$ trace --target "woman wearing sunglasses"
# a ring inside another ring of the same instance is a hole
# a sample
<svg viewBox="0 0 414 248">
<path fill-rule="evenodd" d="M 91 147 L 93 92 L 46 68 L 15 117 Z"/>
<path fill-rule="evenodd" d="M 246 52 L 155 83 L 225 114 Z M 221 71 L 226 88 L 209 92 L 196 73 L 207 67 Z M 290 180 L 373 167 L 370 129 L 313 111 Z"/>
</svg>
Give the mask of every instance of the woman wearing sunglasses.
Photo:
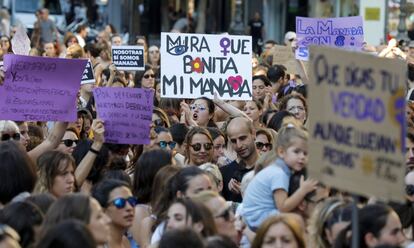
<svg viewBox="0 0 414 248">
<path fill-rule="evenodd" d="M 122 181 L 110 179 L 108 179 L 97 184 L 92 191 L 92 195 L 101 205 L 106 215 L 111 219 L 110 228 L 110 233 L 108 245 L 109 248 L 116 247 L 129 248 L 130 246 L 128 239 L 124 234 L 133 224 L 135 213 L 135 207 L 137 204 L 137 199 L 133 196 L 130 188 L 128 184 Z"/>
<path fill-rule="evenodd" d="M 62 138 L 61 142 L 57 148 L 57 150 L 68 154 L 72 154 L 79 140 L 78 134 L 74 128 L 67 128 L 64 135 Z"/>
<path fill-rule="evenodd" d="M 157 134 L 156 142 L 155 143 L 156 147 L 165 150 L 172 151 L 174 150 L 176 146 L 176 142 L 174 141 L 173 140 L 170 130 L 160 126 L 158 126 L 154 129 Z"/>
<path fill-rule="evenodd" d="M 193 165 L 198 166 L 208 162 L 212 162 L 214 153 L 213 148 L 213 140 L 209 132 L 206 128 L 200 127 L 193 127 L 187 134 L 185 140 L 186 146 L 187 144 L 186 151 L 186 158 L 185 162 L 189 165 Z"/>
<path fill-rule="evenodd" d="M 261 155 L 272 150 L 273 147 L 272 142 L 273 144 L 273 139 L 272 135 L 268 130 L 263 128 L 260 128 L 256 130 L 256 138 L 255 140 L 256 148 L 258 151 L 260 155 Z"/>
<path fill-rule="evenodd" d="M 141 71 L 136 73 L 134 81 L 135 81 L 135 86 L 139 88 L 148 89 L 154 90 L 155 84 L 155 73 L 153 69 L 150 65 L 145 65 L 144 71 L 143 72 Z"/>
</svg>

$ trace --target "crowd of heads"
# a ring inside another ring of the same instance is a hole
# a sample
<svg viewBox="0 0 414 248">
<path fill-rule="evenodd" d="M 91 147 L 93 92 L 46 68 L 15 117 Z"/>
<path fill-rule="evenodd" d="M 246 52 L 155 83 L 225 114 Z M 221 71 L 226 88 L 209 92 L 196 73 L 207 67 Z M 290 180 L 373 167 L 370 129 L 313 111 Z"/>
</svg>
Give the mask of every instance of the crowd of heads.
<svg viewBox="0 0 414 248">
<path fill-rule="evenodd" d="M 399 247 L 414 238 L 410 232 L 414 219 L 412 204 L 414 196 L 414 105 L 409 92 L 406 116 L 408 125 L 406 141 L 406 203 L 385 202 L 351 194 L 328 186 L 309 177 L 307 172 L 308 162 L 308 110 L 306 84 L 310 83 L 305 68 L 294 74 L 288 73 L 283 65 L 273 64 L 275 40 L 264 42 L 263 53 L 252 56 L 252 101 L 224 101 L 217 98 L 171 99 L 161 97 L 160 72 L 160 48 L 153 44 L 147 44 L 145 37 L 141 36 L 128 45 L 110 24 L 92 40 L 88 39 L 88 27 L 80 24 L 75 33 L 66 33 L 63 40 L 58 39 L 45 9 L 39 11 L 31 42 L 31 56 L 91 59 L 96 82 L 81 84 L 77 103 L 77 120 L 71 123 L 57 122 L 31 122 L 0 120 L 0 247 L 150 247 L 297 247 L 350 247 L 355 235 L 360 247 Z M 93 92 L 94 87 L 120 87 L 141 88 L 153 91 L 154 99 L 149 144 L 139 145 L 105 143 L 105 123 L 97 117 Z M 142 72 L 119 71 L 111 61 L 111 46 L 140 45 L 144 47 L 145 68 Z M 12 52 L 10 37 L 2 35 L 0 39 L 1 56 Z M 285 43 L 292 45 L 297 37 L 290 31 L 286 36 Z M 379 49 L 378 54 L 390 57 L 399 51 L 390 48 L 388 54 Z M 410 76 L 414 71 L 408 50 L 407 60 Z M 357 213 L 358 231 L 352 228 L 352 217 Z M 52 29 L 48 32 L 43 30 L 48 24 Z M 408 76 L 407 85 L 413 81 Z"/>
</svg>

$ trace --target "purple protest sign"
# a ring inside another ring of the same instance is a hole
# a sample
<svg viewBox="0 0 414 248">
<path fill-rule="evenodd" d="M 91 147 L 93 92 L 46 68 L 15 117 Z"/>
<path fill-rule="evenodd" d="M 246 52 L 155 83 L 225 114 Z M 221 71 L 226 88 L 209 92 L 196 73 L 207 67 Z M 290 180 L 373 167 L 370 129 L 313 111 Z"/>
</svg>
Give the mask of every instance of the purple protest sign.
<svg viewBox="0 0 414 248">
<path fill-rule="evenodd" d="M 102 119 L 105 124 L 105 140 L 108 143 L 123 144 L 147 144 L 151 141 L 149 137 L 150 131 L 150 125 L 152 120 L 153 100 L 153 91 L 135 88 L 101 87 L 99 88 L 95 88 L 93 93 L 94 95 L 98 118 Z"/>
<path fill-rule="evenodd" d="M 359 50 L 362 48 L 364 40 L 363 21 L 362 16 L 356 16 L 352 17 L 326 18 L 314 18 L 296 17 L 296 25 L 297 43 L 296 58 L 302 60 L 308 60 L 309 56 L 309 46 L 314 45 L 332 46 L 334 47 L 355 50 Z"/>
<path fill-rule="evenodd" d="M 83 71 L 88 60 L 50 58 L 7 54 L 4 58 L 5 79 L 4 83 L 0 88 L 0 119 L 20 121 L 74 121 L 77 119 L 76 100 Z"/>
</svg>

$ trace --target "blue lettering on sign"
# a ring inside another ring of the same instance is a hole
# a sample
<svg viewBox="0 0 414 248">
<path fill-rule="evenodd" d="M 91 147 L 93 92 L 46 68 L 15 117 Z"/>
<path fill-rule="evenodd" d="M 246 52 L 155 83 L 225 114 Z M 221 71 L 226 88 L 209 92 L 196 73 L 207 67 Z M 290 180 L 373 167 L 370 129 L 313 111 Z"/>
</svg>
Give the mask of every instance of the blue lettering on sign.
<svg viewBox="0 0 414 248">
<path fill-rule="evenodd" d="M 362 26 L 352 27 L 345 27 L 333 28 L 333 21 L 331 20 L 325 21 L 327 22 L 321 21 L 317 21 L 316 23 L 316 27 L 303 25 L 302 20 L 298 19 L 296 23 L 297 23 L 297 30 L 298 34 L 315 35 L 315 34 L 322 35 L 320 34 L 331 35 L 340 35 L 344 36 L 353 35 L 353 36 L 358 35 L 362 35 L 364 34 Z M 337 25 L 339 24 L 338 22 Z"/>
<path fill-rule="evenodd" d="M 386 112 L 385 106 L 383 102 L 380 98 L 371 98 L 362 94 L 346 91 L 338 92 L 331 91 L 330 94 L 334 113 L 346 119 L 350 118 L 362 121 L 370 120 L 376 123 L 380 123 L 384 121 L 385 116 Z"/>
</svg>

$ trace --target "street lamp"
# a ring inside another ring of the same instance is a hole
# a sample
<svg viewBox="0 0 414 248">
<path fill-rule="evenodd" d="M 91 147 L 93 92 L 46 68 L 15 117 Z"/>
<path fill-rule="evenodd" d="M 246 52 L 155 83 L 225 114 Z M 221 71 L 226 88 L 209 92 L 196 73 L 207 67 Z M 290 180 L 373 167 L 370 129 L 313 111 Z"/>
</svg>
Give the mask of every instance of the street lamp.
<svg viewBox="0 0 414 248">
<path fill-rule="evenodd" d="M 235 15 L 230 27 L 229 33 L 237 35 L 243 35 L 245 32 L 242 16 L 243 12 L 242 9 L 243 3 L 242 5 L 242 0 L 236 0 L 235 5 Z"/>
<path fill-rule="evenodd" d="M 400 9 L 399 20 L 398 29 L 397 40 L 400 40 L 409 41 L 409 38 L 407 34 L 406 18 L 407 14 L 407 0 L 400 0 Z"/>
</svg>

